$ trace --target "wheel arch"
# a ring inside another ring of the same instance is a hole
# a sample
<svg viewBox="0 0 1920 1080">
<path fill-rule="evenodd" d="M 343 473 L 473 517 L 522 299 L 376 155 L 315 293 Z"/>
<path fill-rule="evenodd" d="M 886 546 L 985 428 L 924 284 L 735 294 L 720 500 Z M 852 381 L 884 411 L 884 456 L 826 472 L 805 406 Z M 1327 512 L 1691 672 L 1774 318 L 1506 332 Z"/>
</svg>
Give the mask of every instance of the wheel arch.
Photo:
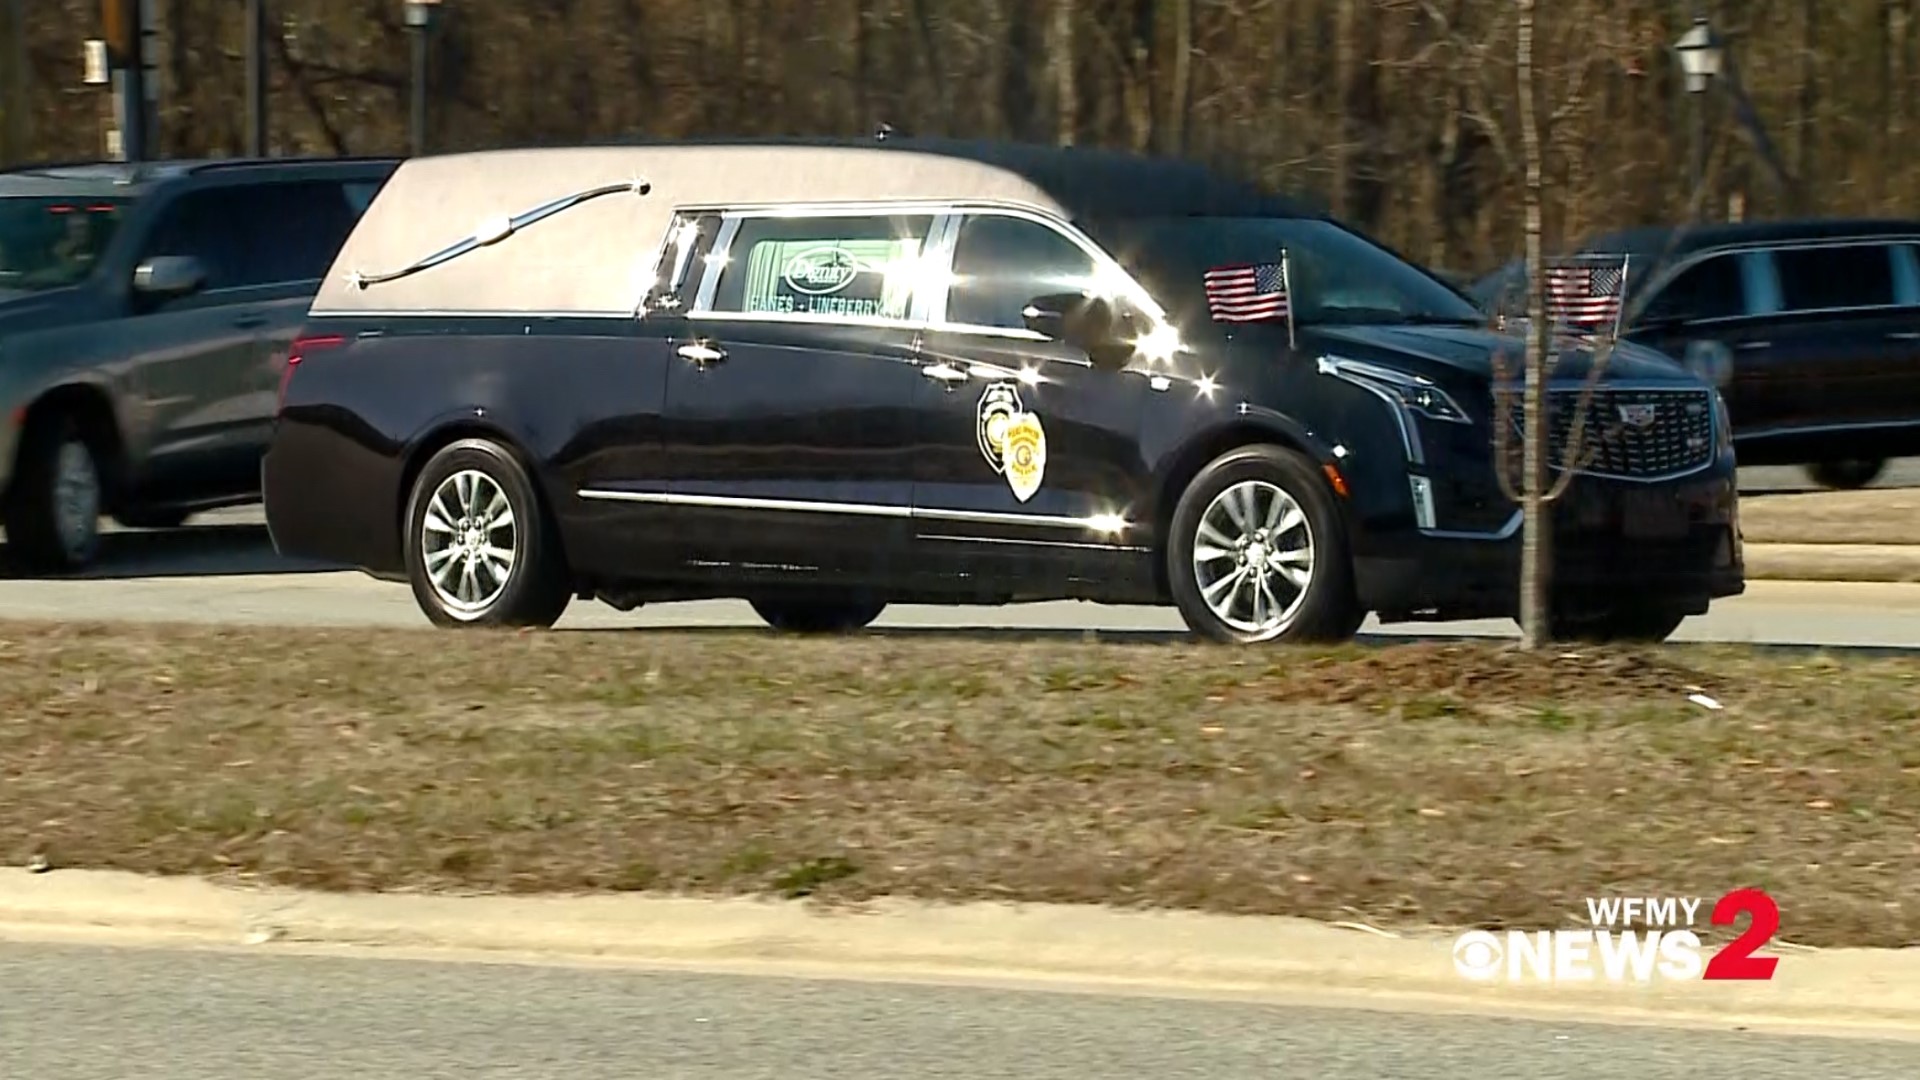
<svg viewBox="0 0 1920 1080">
<path fill-rule="evenodd" d="M 130 478 L 125 439 L 111 396 L 102 387 L 86 382 L 67 382 L 45 389 L 28 404 L 18 409 L 12 418 L 17 435 L 8 473 L 9 479 L 17 473 L 19 456 L 33 433 L 54 418 L 65 415 L 73 417 L 91 448 L 102 471 L 103 512 L 112 513 L 120 509 Z"/>
<path fill-rule="evenodd" d="M 1155 541 L 1154 571 L 1156 588 L 1163 597 L 1171 594 L 1165 557 L 1172 538 L 1172 521 L 1182 496 L 1195 477 L 1210 463 L 1235 450 L 1258 445 L 1274 445 L 1302 454 L 1324 470 L 1337 460 L 1330 449 L 1300 425 L 1281 414 L 1249 410 L 1230 422 L 1202 431 L 1180 446 L 1170 457 L 1157 486 L 1152 517 Z M 1345 516 L 1345 501 L 1329 482 L 1328 490 Z"/>
<path fill-rule="evenodd" d="M 403 544 L 407 509 L 415 482 L 433 457 L 449 446 L 464 440 L 477 439 L 496 444 L 512 457 L 526 474 L 544 511 L 551 517 L 553 513 L 552 496 L 547 490 L 537 463 L 526 447 L 525 442 L 505 425 L 484 417 L 468 413 L 430 425 L 410 443 L 402 458 L 396 493 L 395 520 L 400 522 Z"/>
</svg>

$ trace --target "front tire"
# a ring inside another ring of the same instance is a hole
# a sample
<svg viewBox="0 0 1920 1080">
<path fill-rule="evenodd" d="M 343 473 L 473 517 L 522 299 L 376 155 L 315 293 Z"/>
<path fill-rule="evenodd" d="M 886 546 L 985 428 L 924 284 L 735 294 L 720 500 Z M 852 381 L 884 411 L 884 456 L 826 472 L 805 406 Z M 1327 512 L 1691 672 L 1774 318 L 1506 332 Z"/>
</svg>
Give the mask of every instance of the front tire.
<svg viewBox="0 0 1920 1080">
<path fill-rule="evenodd" d="M 1168 578 L 1174 601 L 1190 629 L 1209 640 L 1231 644 L 1267 642 L 1333 642 L 1351 640 L 1365 617 L 1355 595 L 1351 557 L 1344 523 L 1332 495 L 1314 464 L 1297 452 L 1276 446 L 1251 446 L 1229 452 L 1203 468 L 1182 494 L 1172 518 L 1166 554 Z"/>
<path fill-rule="evenodd" d="M 1885 470 L 1887 463 L 1886 459 L 1843 459 L 1809 465 L 1806 471 L 1814 482 L 1826 488 L 1837 490 L 1852 490 L 1865 487 L 1877 479 Z"/>
<path fill-rule="evenodd" d="M 751 607 L 774 629 L 785 633 L 826 635 L 852 633 L 868 626 L 880 615 L 886 606 L 884 602 L 858 598 L 812 599 L 763 597 L 750 599 Z"/>
<path fill-rule="evenodd" d="M 40 419 L 24 434 L 13 483 L 4 508 L 4 520 L 11 556 L 23 569 L 35 573 L 69 573 L 83 569 L 94 561 L 100 548 L 100 517 L 106 488 L 99 452 L 73 417 L 65 414 Z"/>
<path fill-rule="evenodd" d="M 405 555 L 408 578 L 420 608 L 435 624 L 445 627 L 549 627 L 556 623 L 572 598 L 569 573 L 555 527 L 528 475 L 510 451 L 487 439 L 467 439 L 450 444 L 432 457 L 414 483 L 406 511 Z"/>
</svg>

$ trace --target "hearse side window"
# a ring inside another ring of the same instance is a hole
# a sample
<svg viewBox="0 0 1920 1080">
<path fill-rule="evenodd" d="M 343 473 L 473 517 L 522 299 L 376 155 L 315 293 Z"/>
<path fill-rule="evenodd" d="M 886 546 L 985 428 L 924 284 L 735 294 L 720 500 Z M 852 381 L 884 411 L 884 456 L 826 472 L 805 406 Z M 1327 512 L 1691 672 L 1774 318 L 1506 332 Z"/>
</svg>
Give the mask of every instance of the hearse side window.
<svg viewBox="0 0 1920 1080">
<path fill-rule="evenodd" d="M 750 217 L 742 220 L 726 254 L 710 310 L 717 313 L 896 319 L 908 319 L 923 265 L 923 253 L 934 218 L 929 214 L 798 218 Z"/>
<path fill-rule="evenodd" d="M 1744 283 L 1737 256 L 1714 256 L 1687 268 L 1662 288 L 1645 309 L 1643 317 L 1649 321 L 1674 319 L 1695 320 L 1737 317 L 1748 313 Z"/>
<path fill-rule="evenodd" d="M 1896 297 L 1891 255 L 1887 245 L 1853 245 L 1783 249 L 1773 254 L 1785 307 L 1792 312 L 1893 305 Z"/>
<path fill-rule="evenodd" d="M 957 238 L 945 321 L 956 324 L 1007 329 L 1025 329 L 1024 309 L 1039 295 L 1091 291 L 1095 279 L 1096 261 L 1082 248 L 1052 228 L 1027 220 L 1001 215 L 975 215 L 966 219 Z"/>
</svg>

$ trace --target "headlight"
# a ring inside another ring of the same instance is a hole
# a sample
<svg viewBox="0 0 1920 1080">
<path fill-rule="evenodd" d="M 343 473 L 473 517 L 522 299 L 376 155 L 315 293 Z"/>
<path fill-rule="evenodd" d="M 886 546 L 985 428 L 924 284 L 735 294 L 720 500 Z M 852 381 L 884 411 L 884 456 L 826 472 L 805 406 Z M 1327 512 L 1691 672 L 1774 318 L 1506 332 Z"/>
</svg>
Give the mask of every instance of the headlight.
<svg viewBox="0 0 1920 1080">
<path fill-rule="evenodd" d="M 1471 420 L 1457 402 L 1436 384 L 1425 377 L 1369 363 L 1336 356 L 1326 356 L 1319 360 L 1319 370 L 1323 373 L 1353 381 L 1387 397 L 1406 411 L 1438 421 L 1468 424 Z"/>
</svg>

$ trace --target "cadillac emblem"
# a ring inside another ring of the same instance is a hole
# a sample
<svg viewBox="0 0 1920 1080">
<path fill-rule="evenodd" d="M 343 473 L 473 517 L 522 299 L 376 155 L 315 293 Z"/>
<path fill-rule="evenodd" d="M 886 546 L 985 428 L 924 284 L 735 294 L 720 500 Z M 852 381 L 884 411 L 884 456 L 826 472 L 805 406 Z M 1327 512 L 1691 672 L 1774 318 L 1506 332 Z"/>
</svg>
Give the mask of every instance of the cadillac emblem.
<svg viewBox="0 0 1920 1080">
<path fill-rule="evenodd" d="M 1621 422 L 1626 426 L 1638 429 L 1644 429 L 1652 426 L 1657 418 L 1657 406 L 1649 403 L 1619 404 L 1617 411 Z"/>
</svg>

